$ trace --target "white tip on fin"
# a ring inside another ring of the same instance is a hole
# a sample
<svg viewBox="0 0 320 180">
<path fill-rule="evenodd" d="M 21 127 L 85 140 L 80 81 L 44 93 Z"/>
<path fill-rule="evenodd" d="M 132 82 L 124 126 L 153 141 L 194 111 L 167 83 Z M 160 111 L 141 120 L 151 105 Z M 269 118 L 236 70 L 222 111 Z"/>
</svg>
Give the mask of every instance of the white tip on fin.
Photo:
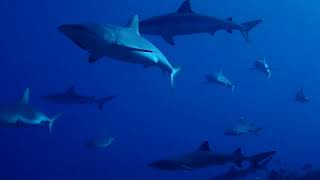
<svg viewBox="0 0 320 180">
<path fill-rule="evenodd" d="M 174 88 L 174 80 L 177 74 L 181 69 L 182 68 L 173 68 L 170 76 L 171 76 L 170 80 L 171 78 L 171 87 L 173 91 Z"/>
<path fill-rule="evenodd" d="M 50 134 L 52 131 L 52 126 L 55 121 L 56 120 L 62 116 L 63 114 L 64 113 L 60 113 L 52 117 L 49 123 L 49 128 Z"/>
<path fill-rule="evenodd" d="M 21 104 L 28 104 L 29 100 L 29 97 L 30 91 L 28 87 L 24 92 L 24 93 L 20 101 Z"/>
<path fill-rule="evenodd" d="M 134 15 L 129 22 L 127 26 L 135 30 L 138 35 L 140 35 L 139 30 L 139 19 L 138 15 Z"/>
</svg>

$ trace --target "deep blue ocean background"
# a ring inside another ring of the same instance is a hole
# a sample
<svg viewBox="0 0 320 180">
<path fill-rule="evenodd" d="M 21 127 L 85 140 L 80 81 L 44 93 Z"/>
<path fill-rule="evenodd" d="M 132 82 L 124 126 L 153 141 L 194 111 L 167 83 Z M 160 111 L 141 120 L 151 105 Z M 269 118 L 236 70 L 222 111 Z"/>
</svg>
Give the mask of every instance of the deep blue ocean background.
<svg viewBox="0 0 320 180">
<path fill-rule="evenodd" d="M 64 23 L 93 22 L 108 24 L 125 25 L 131 16 L 136 13 L 143 19 L 177 10 L 183 0 L 160 0 L 162 1 L 132 0 L 2 0 L 0 4 L 1 36 L 0 61 L 1 103 L 16 102 L 28 86 L 31 91 L 31 104 L 50 115 L 64 111 L 63 117 L 54 123 L 52 135 L 47 128 L 0 129 L 0 179 L 26 179 L 41 180 L 74 179 L 116 180 L 121 179 L 206 179 L 226 170 L 231 166 L 214 167 L 192 172 L 167 172 L 149 168 L 147 164 L 154 160 L 172 155 L 195 150 L 202 141 L 208 140 L 215 151 L 230 152 L 240 146 L 246 155 L 274 149 L 278 151 L 276 158 L 290 167 L 299 167 L 305 161 L 311 162 L 316 166 L 320 165 L 319 123 L 320 91 L 320 65 L 319 61 L 320 23 L 320 2 L 313 0 L 265 0 L 261 1 L 251 0 L 211 0 L 191 1 L 194 11 L 212 16 L 223 18 L 233 17 L 235 22 L 242 22 L 263 17 L 264 22 L 250 33 L 251 43 L 247 44 L 238 31 L 231 34 L 221 31 L 212 36 L 205 34 L 176 37 L 176 46 L 171 46 L 157 36 L 144 36 L 154 43 L 167 57 L 173 64 L 183 67 L 175 82 L 175 94 L 171 93 L 168 77 L 155 68 L 145 69 L 140 66 L 118 62 L 105 58 L 92 65 L 87 62 L 87 53 L 76 46 L 56 29 Z M 104 111 L 100 111 L 93 105 L 66 106 L 62 105 L 50 105 L 41 100 L 39 96 L 68 89 L 71 85 L 75 85 L 79 93 L 101 97 L 111 95 L 120 95 L 117 99 L 105 105 Z M 265 128 L 261 136 L 225 137 L 223 131 L 243 116 Z M 202 84 L 204 74 L 218 71 L 220 67 L 236 86 L 234 92 L 224 88 Z M 101 151 L 92 151 L 82 147 L 87 139 L 98 134 L 105 134 L 115 137 L 115 141 L 108 149 Z M 262 73 L 249 71 L 253 61 L 266 56 L 271 66 L 276 67 L 269 81 Z M 306 92 L 312 98 L 309 104 L 298 104 L 293 101 L 294 95 L 303 86 Z"/>
</svg>

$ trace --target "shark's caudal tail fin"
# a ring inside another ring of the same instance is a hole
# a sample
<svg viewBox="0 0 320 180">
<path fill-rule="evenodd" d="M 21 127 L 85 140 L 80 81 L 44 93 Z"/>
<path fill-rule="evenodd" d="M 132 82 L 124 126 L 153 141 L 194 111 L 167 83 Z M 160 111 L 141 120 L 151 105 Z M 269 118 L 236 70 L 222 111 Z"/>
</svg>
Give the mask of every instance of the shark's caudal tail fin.
<svg viewBox="0 0 320 180">
<path fill-rule="evenodd" d="M 105 97 L 98 100 L 96 100 L 96 104 L 98 105 L 99 110 L 103 110 L 103 107 L 105 103 L 112 100 L 118 96 L 107 96 L 109 97 Z"/>
<path fill-rule="evenodd" d="M 235 150 L 233 154 L 235 158 L 234 162 L 233 163 L 237 166 L 241 168 L 242 167 L 242 163 L 244 159 L 244 156 L 243 156 L 241 148 L 239 148 Z"/>
<path fill-rule="evenodd" d="M 172 71 L 170 75 L 171 85 L 172 91 L 174 88 L 174 80 L 176 76 L 181 69 L 182 68 L 172 68 Z"/>
<path fill-rule="evenodd" d="M 52 131 L 52 126 L 55 121 L 56 120 L 62 116 L 63 114 L 64 113 L 61 113 L 57 114 L 50 119 L 49 126 L 50 134 Z"/>
<path fill-rule="evenodd" d="M 249 41 L 249 32 L 258 25 L 264 21 L 261 19 L 257 19 L 259 20 L 256 20 L 245 22 L 241 24 L 243 28 L 241 31 L 241 33 L 244 38 L 248 43 Z"/>
</svg>

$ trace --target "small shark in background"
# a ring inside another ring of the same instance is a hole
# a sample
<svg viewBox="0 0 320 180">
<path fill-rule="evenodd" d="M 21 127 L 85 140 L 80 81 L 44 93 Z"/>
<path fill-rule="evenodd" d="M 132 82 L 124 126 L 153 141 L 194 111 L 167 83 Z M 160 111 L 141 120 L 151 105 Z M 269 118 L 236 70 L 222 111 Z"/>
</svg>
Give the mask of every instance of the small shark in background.
<svg viewBox="0 0 320 180">
<path fill-rule="evenodd" d="M 134 15 L 127 26 L 123 27 L 112 25 L 103 25 L 94 23 L 72 24 L 67 24 L 59 26 L 59 31 L 72 40 L 76 45 L 90 53 L 89 60 L 90 63 L 95 62 L 104 57 L 109 57 L 115 60 L 136 64 L 140 64 L 146 67 L 157 67 L 170 75 L 172 89 L 173 89 L 175 76 L 180 70 L 180 68 L 174 68 L 161 51 L 149 41 L 141 36 L 139 32 L 139 19 L 137 15 Z"/>
<path fill-rule="evenodd" d="M 97 104 L 99 109 L 102 110 L 105 103 L 112 100 L 118 96 L 109 96 L 99 99 L 94 98 L 96 97 L 90 96 L 84 96 L 77 93 L 74 86 L 71 86 L 67 91 L 60 93 L 56 93 L 47 95 L 42 97 L 42 99 L 48 102 L 58 104 Z"/>
<path fill-rule="evenodd" d="M 304 90 L 302 87 L 297 93 L 295 97 L 295 101 L 297 102 L 304 103 L 308 102 L 310 99 L 310 97 L 306 96 L 304 92 Z"/>
<path fill-rule="evenodd" d="M 220 86 L 225 86 L 223 87 L 231 88 L 233 92 L 235 86 L 234 85 L 226 76 L 225 77 L 221 68 L 220 71 L 214 74 L 215 75 L 209 74 L 208 73 L 205 77 L 205 83 L 210 84 L 216 84 Z"/>
<path fill-rule="evenodd" d="M 115 139 L 112 137 L 102 136 L 99 136 L 91 138 L 86 142 L 85 147 L 92 149 L 104 149 L 111 145 L 114 141 Z"/>
<path fill-rule="evenodd" d="M 143 34 L 156 35 L 160 36 L 168 43 L 175 46 L 174 36 L 181 35 L 185 35 L 201 33 L 207 33 L 213 35 L 220 30 L 224 30 L 229 33 L 232 33 L 233 30 L 237 30 L 240 31 L 245 40 L 249 42 L 249 32 L 259 24 L 264 21 L 261 19 L 250 21 L 240 24 L 234 23 L 232 17 L 226 19 L 222 19 L 199 14 L 193 11 L 190 4 L 190 0 L 186 0 L 180 7 L 177 12 L 167 14 L 154 17 L 144 20 L 140 22 L 141 29 L 140 30 Z"/>
<path fill-rule="evenodd" d="M 50 118 L 42 112 L 28 105 L 29 101 L 29 89 L 26 89 L 20 101 L 16 103 L 8 105 L 1 105 L 0 108 L 0 127 L 18 128 L 21 127 L 31 127 L 36 126 L 45 127 L 49 127 L 50 132 L 51 132 L 53 123 L 63 114 L 61 113 L 56 115 Z"/>
<path fill-rule="evenodd" d="M 247 168 L 238 170 L 236 167 L 232 166 L 229 171 L 221 175 L 219 175 L 213 178 L 209 179 L 210 180 L 233 180 L 242 179 L 248 176 L 248 175 L 256 173 L 258 170 L 262 170 L 266 169 L 268 164 L 271 162 L 272 158 L 272 157 L 269 158 L 265 160 L 262 160 L 262 162 L 258 162 L 257 164 L 252 164 Z"/>
<path fill-rule="evenodd" d="M 208 141 L 204 141 L 195 152 L 188 153 L 180 156 L 155 161 L 149 164 L 149 168 L 150 167 L 158 169 L 171 171 L 182 170 L 188 170 L 186 171 L 213 166 L 220 165 L 224 165 L 228 163 L 233 163 L 239 167 L 243 166 L 242 165 L 242 162 L 244 159 L 240 148 L 234 151 L 233 153 L 229 154 L 214 152 L 210 149 Z"/>
<path fill-rule="evenodd" d="M 254 62 L 254 67 L 249 69 L 256 70 L 260 71 L 267 75 L 267 78 L 270 79 L 271 75 L 271 70 L 274 68 L 269 68 L 271 67 L 267 64 L 266 59 L 265 57 L 263 60 L 259 60 Z"/>
<path fill-rule="evenodd" d="M 248 123 L 244 117 L 241 117 L 239 122 L 235 127 L 231 128 L 225 130 L 224 134 L 227 136 L 236 136 L 249 135 L 251 134 L 256 135 L 262 131 L 264 129 L 260 127 L 256 127 L 253 123 Z"/>
</svg>

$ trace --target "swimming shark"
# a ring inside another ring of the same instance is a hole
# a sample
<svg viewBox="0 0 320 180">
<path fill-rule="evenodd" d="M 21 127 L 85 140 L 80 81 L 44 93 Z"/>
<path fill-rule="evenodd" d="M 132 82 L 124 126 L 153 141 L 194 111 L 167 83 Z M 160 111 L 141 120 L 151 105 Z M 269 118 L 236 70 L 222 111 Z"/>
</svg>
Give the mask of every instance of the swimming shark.
<svg viewBox="0 0 320 180">
<path fill-rule="evenodd" d="M 250 123 L 246 122 L 244 117 L 241 117 L 241 118 L 238 124 L 232 128 L 229 128 L 225 130 L 224 134 L 227 136 L 236 136 L 249 135 L 251 134 L 256 135 L 263 130 L 263 128 L 254 126 L 254 123 Z"/>
<path fill-rule="evenodd" d="M 111 145 L 114 141 L 116 139 L 112 137 L 102 136 L 96 136 L 98 137 L 93 137 L 88 140 L 85 144 L 85 147 L 92 149 L 104 149 Z"/>
<path fill-rule="evenodd" d="M 234 88 L 234 84 L 225 76 L 224 75 L 222 69 L 219 69 L 221 70 L 213 75 L 211 74 L 207 74 L 205 77 L 205 83 L 210 84 L 215 84 L 229 88 L 231 88 L 233 92 Z"/>
<path fill-rule="evenodd" d="M 59 31 L 72 40 L 77 45 L 81 48 L 89 52 L 89 62 L 91 63 L 95 62 L 103 57 L 109 57 L 113 59 L 129 63 L 140 64 L 145 67 L 149 67 L 153 66 L 158 67 L 165 72 L 170 73 L 171 84 L 172 90 L 174 85 L 174 79 L 176 75 L 180 70 L 180 68 L 174 68 L 161 51 L 149 41 L 141 36 L 139 32 L 139 19 L 137 15 L 134 15 L 126 27 L 111 25 L 105 25 L 93 23 L 73 24 L 67 24 L 59 26 Z"/>
<path fill-rule="evenodd" d="M 229 170 L 229 171 L 223 174 L 222 174 L 208 180 L 233 180 L 242 179 L 246 177 L 251 174 L 255 173 L 259 170 L 261 170 L 266 169 L 267 165 L 271 162 L 272 158 L 272 157 L 269 158 L 265 160 L 262 160 L 262 162 L 258 162 L 257 164 L 251 165 L 248 167 L 244 169 L 239 169 L 239 171 L 236 167 L 232 166 Z"/>
<path fill-rule="evenodd" d="M 297 93 L 295 97 L 295 101 L 297 102 L 304 103 L 308 102 L 310 99 L 310 97 L 306 96 L 304 92 L 304 90 L 302 87 Z"/>
<path fill-rule="evenodd" d="M 271 67 L 267 64 L 266 59 L 265 57 L 263 60 L 259 60 L 254 62 L 254 67 L 252 68 L 251 69 L 260 71 L 267 75 L 267 78 L 270 79 L 271 74 L 271 70 L 274 68 L 269 68 Z"/>
<path fill-rule="evenodd" d="M 240 31 L 245 40 L 249 42 L 249 32 L 264 20 L 260 19 L 246 22 L 241 24 L 234 23 L 232 17 L 225 19 L 221 19 L 216 17 L 212 17 L 205 15 L 199 14 L 193 11 L 191 7 L 190 0 L 185 0 L 176 12 L 162 15 L 154 17 L 144 20 L 140 22 L 141 29 L 141 33 L 145 34 L 154 35 L 158 35 L 162 37 L 166 42 L 172 45 L 175 45 L 174 36 L 181 35 L 186 35 L 200 33 L 208 33 L 213 35 L 220 30 L 224 30 L 231 34 L 234 29 Z"/>
<path fill-rule="evenodd" d="M 212 151 L 209 145 L 208 141 L 204 141 L 199 147 L 196 151 L 179 156 L 155 161 L 149 164 L 150 167 L 163 170 L 175 171 L 178 170 L 186 170 L 188 171 L 211 166 L 220 165 L 224 165 L 228 163 L 233 163 L 239 167 L 243 166 L 242 165 L 242 162 L 244 159 L 240 148 L 236 150 L 232 153 L 230 154 L 220 153 Z"/>
<path fill-rule="evenodd" d="M 103 105 L 107 102 L 112 100 L 118 96 L 109 96 L 99 99 L 94 98 L 96 97 L 90 96 L 84 96 L 77 93 L 75 89 L 75 86 L 71 86 L 71 87 L 67 89 L 67 91 L 60 93 L 55 93 L 44 96 L 41 98 L 44 100 L 51 103 L 62 104 L 97 104 L 99 109 L 102 110 L 103 110 Z"/>
<path fill-rule="evenodd" d="M 29 127 L 38 126 L 42 127 L 44 126 L 48 126 L 51 133 L 53 123 L 63 114 L 61 113 L 60 113 L 50 118 L 42 112 L 32 107 L 28 104 L 29 102 L 29 89 L 26 89 L 24 93 L 24 94 L 19 102 L 13 104 L 1 105 L 0 108 L 0 127 L 16 128 L 25 127 Z"/>
</svg>

